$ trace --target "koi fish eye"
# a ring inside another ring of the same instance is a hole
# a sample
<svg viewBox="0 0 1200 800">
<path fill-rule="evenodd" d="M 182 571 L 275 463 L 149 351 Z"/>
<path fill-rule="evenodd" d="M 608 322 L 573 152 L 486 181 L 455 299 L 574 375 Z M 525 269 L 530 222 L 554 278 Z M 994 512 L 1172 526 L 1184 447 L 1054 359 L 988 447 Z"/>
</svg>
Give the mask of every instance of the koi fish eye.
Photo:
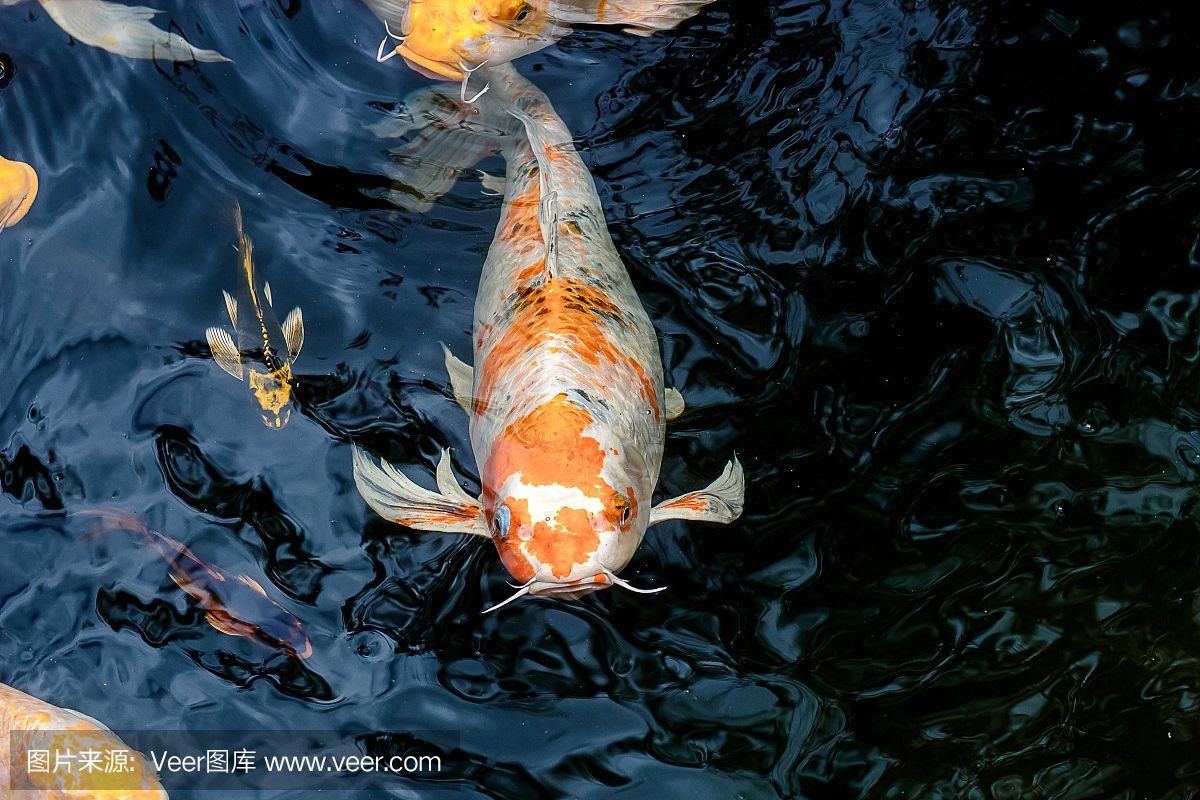
<svg viewBox="0 0 1200 800">
<path fill-rule="evenodd" d="M 613 495 L 612 503 L 613 508 L 619 515 L 620 523 L 620 527 L 624 528 L 629 525 L 632 515 L 632 506 L 628 498 L 624 494 L 617 493 Z"/>
<path fill-rule="evenodd" d="M 522 22 L 527 19 L 531 11 L 530 5 L 528 3 L 524 3 L 519 8 L 514 18 L 514 22 Z"/>
<path fill-rule="evenodd" d="M 494 534 L 498 537 L 502 539 L 506 538 L 509 530 L 511 518 L 511 513 L 509 509 L 506 505 L 500 505 L 493 513 L 493 519 L 492 526 Z"/>
</svg>

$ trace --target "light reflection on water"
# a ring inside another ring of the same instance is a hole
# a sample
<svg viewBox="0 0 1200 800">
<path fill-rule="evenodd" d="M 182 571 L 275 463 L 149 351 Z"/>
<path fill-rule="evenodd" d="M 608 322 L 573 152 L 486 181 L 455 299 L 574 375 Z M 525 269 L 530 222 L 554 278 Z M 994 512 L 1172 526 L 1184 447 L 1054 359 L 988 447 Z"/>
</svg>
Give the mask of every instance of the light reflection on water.
<svg viewBox="0 0 1200 800">
<path fill-rule="evenodd" d="M 374 57 L 380 25 L 360 3 L 160 3 L 186 35 L 235 59 L 229 66 L 131 63 L 71 42 L 34 4 L 0 10 L 14 80 L 0 91 L 0 152 L 38 166 L 42 192 L 28 218 L 0 235 L 0 510 L 0 603 L 0 680 L 123 728 L 151 719 L 166 727 L 461 729 L 466 757 L 481 768 L 444 789 L 469 796 L 800 797 L 1188 797 L 1200 791 L 1194 678 L 1200 655 L 1195 485 L 1200 469 L 1196 373 L 1200 197 L 1196 174 L 1200 69 L 1187 47 L 1197 32 L 1167 3 L 1103 9 L 1071 3 L 719 2 L 679 32 L 643 40 L 590 29 L 519 63 L 550 94 L 594 173 L 614 238 L 661 336 L 669 382 L 684 391 L 690 413 L 669 432 L 660 496 L 705 484 L 735 449 L 749 477 L 745 517 L 726 529 L 674 523 L 653 530 L 628 573 L 671 590 L 652 599 L 606 592 L 571 605 L 537 598 L 484 618 L 478 611 L 510 592 L 493 554 L 456 538 L 401 531 L 368 514 L 350 479 L 349 440 L 429 474 L 446 445 L 471 490 L 477 486 L 464 417 L 448 396 L 439 341 L 466 352 L 477 276 L 499 209 L 469 178 L 425 215 L 388 205 L 387 146 L 365 128 L 425 79 Z M 202 331 L 224 320 L 220 293 L 234 278 L 228 207 L 240 199 L 264 275 L 306 318 L 297 414 L 282 432 L 265 431 L 244 392 L 207 358 Z M 213 631 L 133 538 L 87 539 L 87 527 L 63 514 L 96 502 L 122 505 L 230 571 L 253 574 L 304 621 L 316 653 L 302 664 Z"/>
</svg>

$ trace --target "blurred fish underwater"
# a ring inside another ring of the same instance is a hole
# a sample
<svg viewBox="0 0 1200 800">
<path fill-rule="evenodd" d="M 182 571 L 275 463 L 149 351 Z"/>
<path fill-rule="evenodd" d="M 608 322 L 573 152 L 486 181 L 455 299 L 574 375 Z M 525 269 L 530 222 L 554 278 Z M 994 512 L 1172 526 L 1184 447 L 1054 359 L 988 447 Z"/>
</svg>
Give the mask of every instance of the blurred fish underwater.
<svg viewBox="0 0 1200 800">
<path fill-rule="evenodd" d="M 668 431 L 656 502 L 707 484 L 735 450 L 749 478 L 744 515 L 729 527 L 675 521 L 654 527 L 621 575 L 639 586 L 671 586 L 658 596 L 603 591 L 571 603 L 533 596 L 486 617 L 478 612 L 512 594 L 487 550 L 454 538 L 400 529 L 369 512 L 352 482 L 352 444 L 428 476 L 447 447 L 467 493 L 479 495 L 466 420 L 446 381 L 441 345 L 471 353 L 472 304 L 502 202 L 484 191 L 504 164 L 494 157 L 465 172 L 445 195 L 403 182 L 413 158 L 373 130 L 430 78 L 378 58 L 382 23 L 362 0 L 152 1 L 155 26 L 232 62 L 124 58 L 68 33 L 41 2 L 0 6 L 0 155 L 37 173 L 37 198 L 0 238 L 0 555 L 0 682 L 110 727 L 406 731 L 458 730 L 449 773 L 392 777 L 381 794 L 398 797 L 1181 798 L 1200 796 L 1195 672 L 1200 664 L 1200 371 L 1200 33 L 1181 4 L 941 0 L 712 2 L 674 29 L 643 38 L 592 24 L 514 62 L 554 103 L 595 181 L 611 235 L 661 342 L 665 381 L 687 397 L 687 411 Z M 278 300 L 305 309 L 289 424 L 269 431 L 241 385 L 218 370 L 202 331 L 217 323 L 234 276 L 230 208 L 237 197 Z M 205 541 L 204 560 L 249 575 L 301 620 L 314 653 L 304 660 L 211 629 L 152 557 L 122 558 L 128 539 L 92 539 L 76 511 L 100 504 L 130 509 L 181 542 Z"/>
</svg>

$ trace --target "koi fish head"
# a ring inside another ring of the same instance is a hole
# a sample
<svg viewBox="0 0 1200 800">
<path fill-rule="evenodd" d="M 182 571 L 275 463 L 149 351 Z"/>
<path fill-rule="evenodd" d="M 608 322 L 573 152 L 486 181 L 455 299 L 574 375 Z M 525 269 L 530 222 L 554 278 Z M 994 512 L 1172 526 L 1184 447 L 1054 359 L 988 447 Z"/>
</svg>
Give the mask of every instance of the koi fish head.
<svg viewBox="0 0 1200 800">
<path fill-rule="evenodd" d="M 410 0 L 403 28 L 403 43 L 395 49 L 413 69 L 430 78 L 462 80 L 467 73 L 486 62 L 492 66 L 510 61 L 547 46 L 556 38 L 548 35 L 549 23 L 546 0 Z"/>
<path fill-rule="evenodd" d="M 611 438 L 588 410 L 559 394 L 510 426 L 497 438 L 483 471 L 483 510 L 493 541 L 506 568 L 522 585 L 520 594 L 552 595 L 570 600 L 617 583 L 625 585 L 616 575 L 630 560 L 647 527 L 653 484 L 643 461 L 632 448 L 606 447 L 604 441 Z"/>
<path fill-rule="evenodd" d="M 310 641 L 303 631 L 299 619 L 290 614 L 284 612 L 275 617 L 266 619 L 259 623 L 254 635 L 269 644 L 281 648 L 289 654 L 302 659 L 308 658 L 312 653 L 312 646 Z"/>
<path fill-rule="evenodd" d="M 248 383 L 260 407 L 261 420 L 268 428 L 279 429 L 286 425 L 290 417 L 290 404 L 293 379 L 290 364 L 285 361 L 280 368 L 263 371 L 253 368 L 248 369 Z"/>
</svg>

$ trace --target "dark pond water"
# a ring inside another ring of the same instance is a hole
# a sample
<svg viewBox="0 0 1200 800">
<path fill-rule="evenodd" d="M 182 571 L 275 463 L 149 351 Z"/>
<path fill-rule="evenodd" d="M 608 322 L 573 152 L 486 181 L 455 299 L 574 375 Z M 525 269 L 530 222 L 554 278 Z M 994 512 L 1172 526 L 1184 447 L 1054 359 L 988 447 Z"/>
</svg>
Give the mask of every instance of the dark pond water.
<svg viewBox="0 0 1200 800">
<path fill-rule="evenodd" d="M 382 27 L 359 1 L 155 2 L 189 39 L 234 58 L 234 64 L 153 65 L 74 44 L 35 4 L 0 8 L 0 48 L 12 63 L 0 99 L 0 153 L 38 168 L 42 191 L 26 220 L 0 237 L 0 680 L 122 728 L 458 731 L 454 775 L 389 782 L 388 796 L 706 798 L 1183 798 L 1200 796 L 1200 33 L 1181 2 L 717 2 L 682 30 L 645 40 L 591 28 L 518 64 L 556 103 L 596 179 L 613 235 L 661 337 L 669 382 L 683 389 L 690 412 L 669 430 L 660 494 L 667 497 L 708 483 L 735 449 L 747 468 L 746 515 L 730 528 L 675 522 L 653 529 L 625 576 L 671 589 L 651 598 L 607 591 L 573 604 L 533 598 L 486 617 L 479 611 L 511 592 L 492 549 L 455 537 L 404 531 L 368 513 L 351 480 L 351 440 L 430 476 L 441 446 L 455 447 L 457 472 L 477 488 L 465 417 L 448 396 L 438 342 L 467 352 L 476 282 L 500 207 L 471 174 L 427 214 L 391 207 L 386 144 L 365 128 L 426 79 L 374 56 Z M 307 324 L 297 410 L 280 433 L 263 428 L 246 392 L 209 359 L 203 329 L 225 321 L 220 292 L 236 285 L 230 206 L 238 198 L 278 306 L 302 306 Z M 167 576 L 162 560 L 132 536 L 93 537 L 70 513 L 100 503 L 130 509 L 229 572 L 249 574 L 303 620 L 316 652 L 303 663 L 213 630 Z"/>
</svg>

